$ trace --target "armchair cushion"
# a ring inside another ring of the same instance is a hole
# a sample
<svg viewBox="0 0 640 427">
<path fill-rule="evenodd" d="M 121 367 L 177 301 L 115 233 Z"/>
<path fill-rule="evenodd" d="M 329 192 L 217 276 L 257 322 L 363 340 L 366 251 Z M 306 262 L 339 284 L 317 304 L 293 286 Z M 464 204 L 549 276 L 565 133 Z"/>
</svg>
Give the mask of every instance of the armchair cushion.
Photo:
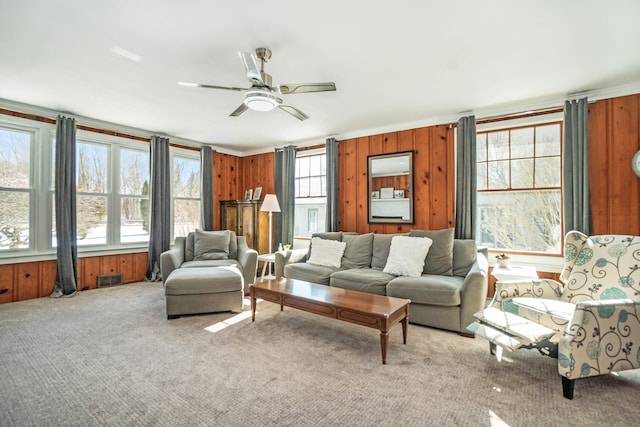
<svg viewBox="0 0 640 427">
<path fill-rule="evenodd" d="M 198 261 L 203 260 L 213 260 L 228 259 L 229 255 L 230 231 L 226 230 L 218 231 L 205 231 L 197 229 L 195 233 L 194 246 L 194 260 Z"/>
<path fill-rule="evenodd" d="M 639 299 L 640 293 L 640 277 L 639 256 L 632 256 L 636 252 L 640 253 L 640 237 L 616 235 L 589 236 L 581 247 L 580 238 L 585 235 L 576 234 L 578 238 L 568 243 L 565 248 L 574 245 L 576 249 L 569 249 L 568 264 L 572 267 L 565 288 L 562 293 L 562 300 L 574 303 L 585 301 L 591 301 L 626 298 Z"/>
</svg>

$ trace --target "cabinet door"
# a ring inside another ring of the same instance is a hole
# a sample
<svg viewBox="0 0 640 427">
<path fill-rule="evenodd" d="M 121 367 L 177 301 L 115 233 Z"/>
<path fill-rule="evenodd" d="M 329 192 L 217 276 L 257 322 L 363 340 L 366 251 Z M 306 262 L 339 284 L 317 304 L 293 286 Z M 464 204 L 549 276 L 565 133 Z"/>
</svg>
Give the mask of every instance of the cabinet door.
<svg viewBox="0 0 640 427">
<path fill-rule="evenodd" d="M 121 272 L 119 267 L 118 260 L 118 255 L 108 255 L 102 257 L 102 263 L 101 274 L 104 275 L 119 273 Z"/>
<path fill-rule="evenodd" d="M 7 264 L 5 265 L 0 265 L 0 304 L 14 301 L 14 264 Z"/>
<path fill-rule="evenodd" d="M 245 237 L 248 245 L 251 248 L 257 249 L 256 240 L 255 242 L 257 225 L 254 215 L 255 213 L 255 205 L 245 205 L 241 207 L 241 230 L 239 234 Z"/>
<path fill-rule="evenodd" d="M 224 204 L 222 206 L 222 229 L 230 230 L 236 232 L 236 234 L 240 234 L 240 230 L 238 228 L 238 205 Z"/>
<path fill-rule="evenodd" d="M 89 257 L 80 259 L 82 266 L 81 270 L 82 272 L 82 279 L 80 289 L 81 290 L 95 289 L 97 286 L 97 276 L 101 274 L 101 262 L 100 257 Z"/>
<path fill-rule="evenodd" d="M 134 273 L 134 281 L 143 281 L 146 275 L 148 263 L 148 252 L 143 252 L 141 253 L 137 253 L 133 254 Z"/>
</svg>

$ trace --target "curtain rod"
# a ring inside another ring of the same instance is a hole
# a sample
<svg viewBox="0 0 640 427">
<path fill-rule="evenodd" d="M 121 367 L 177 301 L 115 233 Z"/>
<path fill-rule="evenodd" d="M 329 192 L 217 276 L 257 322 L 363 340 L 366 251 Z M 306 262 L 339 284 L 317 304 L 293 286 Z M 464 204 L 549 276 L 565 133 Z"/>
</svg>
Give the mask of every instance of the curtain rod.
<svg viewBox="0 0 640 427">
<path fill-rule="evenodd" d="M 518 113 L 512 113 L 500 115 L 486 117 L 481 119 L 476 119 L 476 124 L 484 124 L 508 120 L 531 117 L 561 112 L 565 111 L 563 107 L 552 107 L 536 110 L 529 110 L 524 112 Z"/>
</svg>

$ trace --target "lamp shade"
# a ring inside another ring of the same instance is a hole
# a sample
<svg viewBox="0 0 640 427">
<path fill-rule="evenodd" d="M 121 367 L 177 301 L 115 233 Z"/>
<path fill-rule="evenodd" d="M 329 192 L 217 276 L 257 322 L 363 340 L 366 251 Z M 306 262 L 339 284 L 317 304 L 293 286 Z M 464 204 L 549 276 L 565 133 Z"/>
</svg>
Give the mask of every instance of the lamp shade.
<svg viewBox="0 0 640 427">
<path fill-rule="evenodd" d="M 265 197 L 260 209 L 261 211 L 276 212 L 281 212 L 281 211 L 277 198 L 275 194 L 266 194 Z"/>
</svg>

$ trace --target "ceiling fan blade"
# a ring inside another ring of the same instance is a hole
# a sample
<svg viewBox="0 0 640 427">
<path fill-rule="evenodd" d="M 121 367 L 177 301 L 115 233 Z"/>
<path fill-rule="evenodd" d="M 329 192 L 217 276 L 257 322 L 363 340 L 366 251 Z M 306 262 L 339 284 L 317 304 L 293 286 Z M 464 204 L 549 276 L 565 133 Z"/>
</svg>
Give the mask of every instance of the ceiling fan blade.
<svg viewBox="0 0 640 427">
<path fill-rule="evenodd" d="M 323 83 L 306 83 L 284 84 L 277 86 L 278 93 L 284 94 L 307 93 L 314 92 L 335 91 L 336 87 L 334 82 L 327 82 Z"/>
<path fill-rule="evenodd" d="M 309 116 L 308 116 L 300 110 L 290 105 L 284 104 L 279 104 L 278 107 L 288 113 L 302 121 L 303 121 L 309 118 Z"/>
<path fill-rule="evenodd" d="M 230 116 L 236 117 L 238 116 L 247 110 L 248 108 L 243 102 L 239 107 L 230 114 Z"/>
<path fill-rule="evenodd" d="M 178 85 L 188 87 L 198 87 L 214 89 L 230 90 L 237 91 L 245 91 L 249 89 L 247 88 L 230 87 L 211 85 L 186 82 L 178 82 Z"/>
<path fill-rule="evenodd" d="M 256 59 L 256 57 L 252 54 L 240 51 L 238 51 L 239 56 L 241 60 L 246 71 L 247 76 L 252 83 L 253 84 L 261 87 L 265 85 L 260 72 Z"/>
</svg>

